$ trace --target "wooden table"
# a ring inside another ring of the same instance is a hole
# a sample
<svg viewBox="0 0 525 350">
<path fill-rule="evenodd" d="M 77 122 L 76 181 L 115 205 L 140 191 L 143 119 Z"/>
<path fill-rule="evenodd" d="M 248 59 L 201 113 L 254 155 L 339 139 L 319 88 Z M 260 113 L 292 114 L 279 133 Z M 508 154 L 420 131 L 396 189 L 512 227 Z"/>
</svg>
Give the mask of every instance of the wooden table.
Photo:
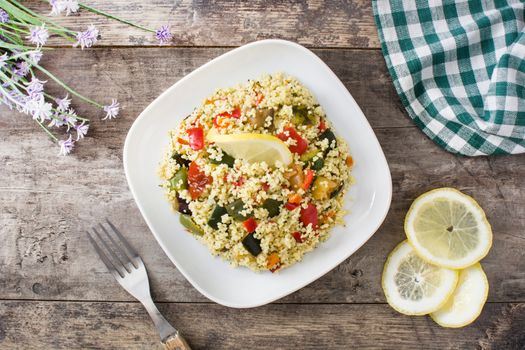
<svg viewBox="0 0 525 350">
<path fill-rule="evenodd" d="M 77 111 L 94 118 L 90 135 L 70 157 L 56 157 L 57 149 L 27 116 L 1 108 L 0 121 L 0 224 L 0 348 L 160 348 L 155 330 L 144 309 L 117 285 L 89 244 L 84 230 L 101 218 L 109 216 L 139 250 L 149 270 L 152 293 L 162 312 L 174 325 L 182 330 L 195 349 L 248 349 L 453 348 L 516 349 L 525 347 L 525 156 L 465 158 L 447 153 L 428 140 L 409 120 L 395 92 L 381 54 L 369 1 L 262 1 L 250 4 L 239 1 L 189 1 L 91 0 L 86 2 L 153 28 L 169 22 L 176 37 L 171 47 L 158 47 L 152 35 L 82 11 L 81 15 L 63 18 L 59 21 L 79 30 L 92 23 L 99 27 L 102 37 L 97 48 L 81 51 L 54 39 L 50 43 L 58 48 L 44 55 L 43 64 L 85 95 L 104 102 L 115 96 L 124 107 L 118 120 L 100 121 L 101 112 L 76 102 Z M 389 215 L 380 229 L 364 247 L 328 274 L 303 289 L 271 305 L 247 310 L 231 309 L 209 302 L 182 277 L 151 235 L 128 190 L 122 166 L 122 148 L 125 136 L 134 119 L 158 94 L 197 67 L 236 46 L 264 38 L 285 38 L 308 46 L 334 70 L 358 102 L 373 127 L 388 159 L 393 178 L 393 199 Z M 424 191 L 443 186 L 454 186 L 475 197 L 487 213 L 494 230 L 494 246 L 483 264 L 491 285 L 488 302 L 478 320 L 469 327 L 457 330 L 440 328 L 429 317 L 409 317 L 398 314 L 387 305 L 380 285 L 380 275 L 387 253 L 404 238 L 402 220 L 412 200 Z M 48 4 L 34 0 L 28 5 L 47 14 Z M 63 94 L 56 86 L 50 91 Z"/>
</svg>

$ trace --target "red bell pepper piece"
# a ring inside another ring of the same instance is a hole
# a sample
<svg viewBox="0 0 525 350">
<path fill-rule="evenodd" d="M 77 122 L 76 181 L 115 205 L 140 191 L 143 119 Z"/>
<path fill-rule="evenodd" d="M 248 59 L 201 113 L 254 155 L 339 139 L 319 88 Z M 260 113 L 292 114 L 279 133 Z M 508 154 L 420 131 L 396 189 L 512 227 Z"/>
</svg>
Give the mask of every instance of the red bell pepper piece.
<svg viewBox="0 0 525 350">
<path fill-rule="evenodd" d="M 324 121 L 321 120 L 318 126 L 318 129 L 320 133 L 324 132 L 327 128 L 326 123 L 325 125 Z"/>
<path fill-rule="evenodd" d="M 189 136 L 189 143 L 190 147 L 194 150 L 199 150 L 203 148 L 204 146 L 204 133 L 202 128 L 200 127 L 195 127 L 187 130 L 187 132 Z"/>
<path fill-rule="evenodd" d="M 224 112 L 217 115 L 213 118 L 213 122 L 214 126 L 219 128 L 228 126 L 228 123 L 224 121 L 228 118 L 233 118 L 237 119 L 241 117 L 241 110 L 239 107 L 235 107 L 231 112 Z"/>
<path fill-rule="evenodd" d="M 237 108 L 234 108 L 230 115 L 231 117 L 236 119 L 240 118 L 241 114 L 241 111 L 239 107 L 235 107 Z"/>
<path fill-rule="evenodd" d="M 295 209 L 300 206 L 300 204 L 296 204 L 288 202 L 285 205 L 284 204 L 285 208 L 291 211 Z"/>
<path fill-rule="evenodd" d="M 237 187 L 242 186 L 245 182 L 245 178 L 242 176 L 240 176 L 238 180 L 233 182 L 233 185 Z"/>
<path fill-rule="evenodd" d="M 315 173 L 312 169 L 308 169 L 302 185 L 302 189 L 306 191 L 307 191 L 311 184 L 313 180 Z"/>
<path fill-rule="evenodd" d="M 205 173 L 200 170 L 197 164 L 193 161 L 190 165 L 188 171 L 188 185 L 190 194 L 193 200 L 198 199 L 204 191 L 207 185 L 212 182 L 211 176 L 206 176 Z"/>
<path fill-rule="evenodd" d="M 290 145 L 289 148 L 291 152 L 296 153 L 300 155 L 304 153 L 307 149 L 308 145 L 307 141 L 301 137 L 293 127 L 285 127 L 284 132 L 277 135 L 277 137 L 283 141 L 286 141 L 291 138 L 291 139 L 295 140 L 296 145 Z M 286 133 L 287 131 L 288 135 Z"/>
<path fill-rule="evenodd" d="M 303 242 L 303 240 L 300 232 L 296 231 L 297 232 L 293 232 L 292 235 L 296 241 L 296 242 L 301 243 Z"/>
<path fill-rule="evenodd" d="M 318 213 L 317 209 L 314 204 L 310 204 L 305 208 L 301 208 L 300 216 L 300 220 L 306 228 L 309 224 L 312 224 L 312 228 L 315 230 L 319 228 L 318 219 Z"/>
<path fill-rule="evenodd" d="M 243 222 L 243 224 L 245 228 L 248 232 L 249 233 L 251 233 L 255 231 L 257 226 L 257 222 L 253 218 L 249 218 Z"/>
</svg>

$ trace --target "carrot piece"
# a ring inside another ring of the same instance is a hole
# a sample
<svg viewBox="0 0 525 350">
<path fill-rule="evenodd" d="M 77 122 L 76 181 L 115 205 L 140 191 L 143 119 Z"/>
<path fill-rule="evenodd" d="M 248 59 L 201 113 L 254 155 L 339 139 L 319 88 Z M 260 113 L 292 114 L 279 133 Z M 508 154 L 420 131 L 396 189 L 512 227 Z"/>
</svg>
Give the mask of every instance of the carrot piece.
<svg viewBox="0 0 525 350">
<path fill-rule="evenodd" d="M 303 199 L 302 196 L 296 193 L 295 193 L 288 195 L 288 202 L 294 204 L 299 204 L 302 200 Z"/>
<path fill-rule="evenodd" d="M 354 163 L 352 156 L 348 156 L 346 159 L 346 164 L 348 167 L 352 167 Z"/>
<path fill-rule="evenodd" d="M 313 180 L 315 172 L 311 169 L 308 169 L 302 185 L 303 190 L 307 191 L 311 184 Z"/>
<path fill-rule="evenodd" d="M 276 271 L 280 266 L 280 259 L 278 254 L 276 253 L 271 253 L 267 258 L 267 268 L 272 272 Z"/>
<path fill-rule="evenodd" d="M 262 101 L 264 99 L 264 95 L 262 93 L 258 92 L 256 96 L 256 106 L 258 106 Z"/>
</svg>

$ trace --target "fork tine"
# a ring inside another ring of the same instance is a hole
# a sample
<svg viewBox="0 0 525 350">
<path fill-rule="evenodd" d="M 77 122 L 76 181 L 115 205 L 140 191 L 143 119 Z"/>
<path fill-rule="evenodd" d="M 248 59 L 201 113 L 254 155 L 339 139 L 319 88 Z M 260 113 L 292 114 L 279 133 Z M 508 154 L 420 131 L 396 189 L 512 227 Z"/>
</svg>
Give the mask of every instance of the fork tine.
<svg viewBox="0 0 525 350">
<path fill-rule="evenodd" d="M 130 243 L 126 240 L 117 228 L 106 218 L 106 221 L 127 249 L 128 250 L 130 254 L 129 256 L 133 258 L 137 258 L 140 259 L 140 257 L 136 250 L 132 247 Z"/>
<path fill-rule="evenodd" d="M 127 265 L 127 258 L 128 257 L 124 256 L 124 260 L 119 256 L 118 252 L 114 251 L 119 249 L 117 245 L 105 229 L 101 225 L 103 233 L 99 233 L 95 227 L 92 227 L 93 231 L 97 234 L 102 244 L 106 250 L 109 255 L 109 258 L 116 262 L 119 267 L 123 267 L 124 271 L 121 271 L 125 274 L 127 272 L 131 272 L 131 269 Z M 116 246 L 116 248 L 111 247 L 112 244 Z M 107 242 L 108 238 L 111 243 Z M 104 234 L 105 234 L 105 239 L 103 239 Z"/>
<path fill-rule="evenodd" d="M 116 248 L 118 252 L 114 252 L 114 256 L 115 254 L 119 259 L 122 264 L 127 268 L 129 263 L 131 263 L 136 269 L 137 267 L 134 263 L 132 258 L 121 246 L 121 245 L 116 242 L 112 236 L 100 222 L 99 225 L 111 242 Z M 124 260 L 121 259 L 121 255 L 122 256 Z"/>
<path fill-rule="evenodd" d="M 104 252 L 96 242 L 89 231 L 86 231 L 90 241 L 99 256 L 108 269 L 115 277 L 120 276 L 122 279 L 124 276 L 114 265 Z"/>
<path fill-rule="evenodd" d="M 130 272 L 120 258 L 111 248 L 107 242 L 103 239 L 101 234 L 99 233 L 95 227 L 92 227 L 93 231 L 98 238 L 101 244 L 100 244 L 105 250 L 109 254 L 105 256 L 111 261 L 113 265 L 118 271 L 120 275 L 125 276 L 126 272 Z M 120 270 L 120 269 L 116 267 L 122 267 L 123 270 Z"/>
</svg>

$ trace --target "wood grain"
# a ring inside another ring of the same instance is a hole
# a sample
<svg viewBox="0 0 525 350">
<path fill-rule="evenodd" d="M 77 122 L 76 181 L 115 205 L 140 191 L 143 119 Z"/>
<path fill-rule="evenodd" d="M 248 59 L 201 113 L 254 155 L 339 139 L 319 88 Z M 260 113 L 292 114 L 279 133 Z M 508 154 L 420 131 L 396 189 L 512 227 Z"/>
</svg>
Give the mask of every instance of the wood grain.
<svg viewBox="0 0 525 350">
<path fill-rule="evenodd" d="M 198 65 L 221 53 L 224 49 L 99 49 L 86 54 L 69 50 L 58 50 L 47 57 L 46 65 L 52 68 L 64 67 L 69 72 L 67 80 L 89 95 L 101 100 L 108 99 L 108 92 L 116 95 L 125 107 L 119 119 L 110 122 L 94 120 L 91 136 L 82 142 L 72 156 L 64 158 L 56 157 L 56 150 L 32 121 L 14 112 L 3 110 L 0 116 L 0 158 L 5 166 L 0 168 L 0 177 L 4 180 L 0 187 L 0 236 L 3 240 L 0 246 L 0 297 L 12 299 L 92 300 L 132 300 L 115 282 L 89 246 L 84 230 L 98 219 L 108 216 L 124 231 L 140 252 L 149 270 L 155 300 L 178 302 L 201 302 L 206 301 L 178 272 L 166 257 L 146 227 L 128 191 L 122 168 L 121 152 L 125 136 L 136 115 L 160 92 Z M 522 178 L 525 171 L 525 155 L 506 157 L 466 158 L 452 155 L 438 148 L 415 127 L 401 127 L 411 124 L 395 100 L 393 88 L 388 82 L 384 65 L 376 51 L 321 50 L 316 52 L 334 68 L 361 105 L 376 131 L 390 165 L 394 188 L 391 210 L 384 224 L 371 240 L 355 254 L 331 272 L 309 286 L 280 301 L 298 303 L 327 302 L 334 303 L 364 303 L 385 302 L 379 283 L 383 262 L 389 251 L 404 238 L 402 222 L 411 201 L 426 190 L 442 186 L 456 187 L 474 196 L 486 211 L 494 230 L 494 247 L 483 263 L 491 284 L 489 300 L 495 302 L 525 301 L 525 191 Z M 97 110 L 81 107 L 86 114 L 96 116 Z"/>
<path fill-rule="evenodd" d="M 525 172 L 525 155 L 506 157 L 465 158 L 448 154 L 429 141 L 409 120 L 393 87 L 381 56 L 370 0 L 296 0 L 292 1 L 158 0 L 87 0 L 87 4 L 152 28 L 169 23 L 175 38 L 169 47 L 158 48 L 153 34 L 86 12 L 52 19 L 77 31 L 95 23 L 101 34 L 96 49 L 72 50 L 69 44 L 52 37 L 48 44 L 60 48 L 45 54 L 42 64 L 82 93 L 106 105 L 115 96 L 124 108 L 116 121 L 101 121 L 102 111 L 74 102 L 79 113 L 92 119 L 90 134 L 69 157 L 56 157 L 57 150 L 30 118 L 0 107 L 0 343 L 0 349 L 163 348 L 145 310 L 120 288 L 92 250 L 84 231 L 94 222 L 108 215 L 140 252 L 149 271 L 152 294 L 166 318 L 181 330 L 193 349 L 346 349 L 350 348 L 455 349 L 525 349 L 525 190 L 522 179 Z M 128 190 L 122 167 L 122 148 L 125 136 L 136 116 L 161 92 L 197 67 L 236 46 L 266 38 L 290 39 L 312 48 L 330 66 L 356 99 L 376 133 L 390 165 L 394 189 L 392 206 L 386 220 L 374 237 L 351 257 L 319 280 L 274 304 L 250 310 L 229 309 L 209 302 L 180 275 L 150 234 Z M 427 317 L 405 317 L 386 305 L 380 286 L 380 273 L 387 253 L 404 238 L 402 222 L 411 201 L 424 191 L 442 186 L 454 186 L 474 196 L 485 210 L 494 229 L 494 248 L 482 263 L 491 284 L 489 302 L 474 325 L 458 330 L 440 328 Z M 49 13 L 47 1 L 29 0 L 23 3 L 41 13 Z M 62 95 L 63 91 L 51 83 L 49 92 Z"/>
<path fill-rule="evenodd" d="M 299 305 L 295 304 L 279 305 L 275 304 L 249 310 L 229 309 L 213 304 L 161 304 L 160 308 L 167 318 L 182 331 L 193 349 L 350 349 L 388 349 L 392 348 L 413 349 L 522 349 L 525 345 L 523 329 L 525 325 L 525 304 L 504 304 L 488 304 L 478 320 L 470 326 L 462 329 L 447 329 L 439 327 L 428 316 L 410 317 L 398 314 L 386 305 L 367 305 L 331 304 Z M 0 347 L 7 349 L 47 349 L 108 348 L 161 349 L 158 336 L 141 305 L 136 303 L 38 302 L 5 301 L 0 303 Z"/>
<path fill-rule="evenodd" d="M 115 0 L 111 1 L 99 0 L 89 0 L 86 4 L 146 27 L 155 29 L 165 24 L 169 24 L 174 35 L 172 45 L 181 46 L 238 46 L 252 41 L 271 38 L 278 38 L 292 40 L 311 47 L 368 48 L 378 48 L 379 44 L 370 0 L 337 0 L 249 1 L 206 0 L 192 1 L 188 0 L 166 1 Z M 82 10 L 76 15 L 53 17 L 54 21 L 73 30 L 83 30 L 92 23 L 99 28 L 101 37 L 97 45 L 108 46 L 154 46 L 159 45 L 153 34 Z M 50 13 L 50 8 L 46 1 L 32 0 L 25 2 L 27 6 L 41 14 Z M 50 45 L 71 46 L 62 39 L 51 38 Z"/>
<path fill-rule="evenodd" d="M 181 78 L 212 59 L 230 50 L 225 48 L 106 48 L 108 49 L 75 50 L 59 49 L 46 53 L 41 62 L 45 67 L 78 91 L 103 104 L 108 104 L 113 96 L 121 102 L 126 118 L 110 123 L 95 123 L 94 127 L 114 132 L 118 128 L 129 128 L 135 117 L 154 99 L 162 92 Z M 394 89 L 385 65 L 383 57 L 379 51 L 371 50 L 345 50 L 319 49 L 313 51 L 327 63 L 352 94 L 373 127 L 377 128 L 413 126 L 409 118 L 405 116 L 404 109 Z M 20 129 L 20 125 L 13 123 L 19 115 L 6 112 L 4 118 L 0 118 L 0 128 L 5 129 Z M 83 103 L 77 103 L 78 111 L 94 119 L 102 118 L 104 114 L 101 110 L 85 108 Z M 65 92 L 49 82 L 50 91 L 62 96 Z M 47 79 L 43 74 L 42 79 Z"/>
</svg>

